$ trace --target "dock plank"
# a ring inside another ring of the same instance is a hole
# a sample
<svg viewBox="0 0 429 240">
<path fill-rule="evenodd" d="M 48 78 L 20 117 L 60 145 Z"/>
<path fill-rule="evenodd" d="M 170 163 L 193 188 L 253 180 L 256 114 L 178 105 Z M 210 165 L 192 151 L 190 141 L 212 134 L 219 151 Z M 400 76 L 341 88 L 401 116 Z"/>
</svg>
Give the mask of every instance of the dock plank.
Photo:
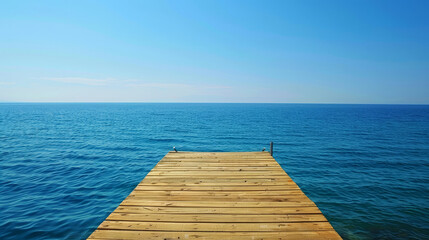
<svg viewBox="0 0 429 240">
<path fill-rule="evenodd" d="M 326 239 L 338 239 L 339 237 L 337 233 L 333 230 L 329 231 L 294 232 L 242 232 L 167 232 L 145 231 L 128 231 L 120 230 L 122 231 L 114 230 L 96 230 L 93 235 L 91 235 L 89 239 L 152 239 L 175 240 L 179 239 L 196 240 L 220 240 L 218 239 L 227 240 L 244 240 L 248 239 L 257 240 L 303 240 Z"/>
<path fill-rule="evenodd" d="M 153 168 L 141 182 L 118 207 L 115 211 L 110 214 L 87 239 L 266 239 L 341 239 L 328 221 L 314 203 L 304 194 L 296 183 L 288 176 L 277 162 L 266 152 L 224 152 L 220 153 L 206 152 L 170 152 Z"/>
</svg>

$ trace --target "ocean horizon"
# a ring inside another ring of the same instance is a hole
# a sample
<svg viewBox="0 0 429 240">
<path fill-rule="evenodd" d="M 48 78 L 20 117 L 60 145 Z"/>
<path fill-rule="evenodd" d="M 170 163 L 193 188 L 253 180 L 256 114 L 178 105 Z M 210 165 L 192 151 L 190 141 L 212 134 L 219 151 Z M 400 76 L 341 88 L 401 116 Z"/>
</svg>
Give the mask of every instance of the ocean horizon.
<svg viewBox="0 0 429 240">
<path fill-rule="evenodd" d="M 0 239 L 86 239 L 135 187 L 167 152 L 174 146 L 180 151 L 202 151 L 217 152 L 240 151 L 261 151 L 274 141 L 274 157 L 308 197 L 313 200 L 343 239 L 429 239 L 429 201 L 429 105 L 419 104 L 322 104 L 300 103 L 79 103 L 35 103 L 7 102 L 0 105 Z"/>
</svg>

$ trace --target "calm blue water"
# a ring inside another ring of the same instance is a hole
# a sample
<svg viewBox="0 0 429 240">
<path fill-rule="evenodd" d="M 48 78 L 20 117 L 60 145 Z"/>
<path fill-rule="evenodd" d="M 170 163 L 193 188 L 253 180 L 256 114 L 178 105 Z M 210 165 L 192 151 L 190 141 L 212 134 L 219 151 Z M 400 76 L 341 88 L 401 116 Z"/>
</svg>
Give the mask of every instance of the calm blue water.
<svg viewBox="0 0 429 240">
<path fill-rule="evenodd" d="M 381 105 L 311 105 L 289 104 L 0 104 L 0 239 L 85 239 L 133 189 L 156 163 L 174 146 L 181 151 L 258 151 L 268 146 L 270 141 L 275 141 L 275 158 L 304 191 L 319 207 L 344 239 L 429 239 L 429 106 Z"/>
</svg>

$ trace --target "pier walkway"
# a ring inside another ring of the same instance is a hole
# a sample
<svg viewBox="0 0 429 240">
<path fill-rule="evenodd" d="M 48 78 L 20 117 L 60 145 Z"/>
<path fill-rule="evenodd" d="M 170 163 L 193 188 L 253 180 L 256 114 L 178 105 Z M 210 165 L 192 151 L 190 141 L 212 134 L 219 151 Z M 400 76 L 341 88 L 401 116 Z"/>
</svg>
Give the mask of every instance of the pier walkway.
<svg viewBox="0 0 429 240">
<path fill-rule="evenodd" d="M 143 180 L 106 220 L 90 235 L 89 239 L 220 239 L 262 239 L 342 239 L 337 233 L 318 208 L 300 189 L 268 152 L 169 152 L 148 174 Z"/>
</svg>

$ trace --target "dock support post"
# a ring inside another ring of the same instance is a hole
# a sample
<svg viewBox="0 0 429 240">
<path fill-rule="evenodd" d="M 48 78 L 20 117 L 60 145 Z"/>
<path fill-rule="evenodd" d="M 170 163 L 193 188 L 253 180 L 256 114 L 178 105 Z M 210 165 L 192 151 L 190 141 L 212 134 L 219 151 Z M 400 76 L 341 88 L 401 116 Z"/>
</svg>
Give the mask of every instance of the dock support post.
<svg viewBox="0 0 429 240">
<path fill-rule="evenodd" d="M 273 156 L 273 142 L 270 142 L 270 155 Z"/>
</svg>

